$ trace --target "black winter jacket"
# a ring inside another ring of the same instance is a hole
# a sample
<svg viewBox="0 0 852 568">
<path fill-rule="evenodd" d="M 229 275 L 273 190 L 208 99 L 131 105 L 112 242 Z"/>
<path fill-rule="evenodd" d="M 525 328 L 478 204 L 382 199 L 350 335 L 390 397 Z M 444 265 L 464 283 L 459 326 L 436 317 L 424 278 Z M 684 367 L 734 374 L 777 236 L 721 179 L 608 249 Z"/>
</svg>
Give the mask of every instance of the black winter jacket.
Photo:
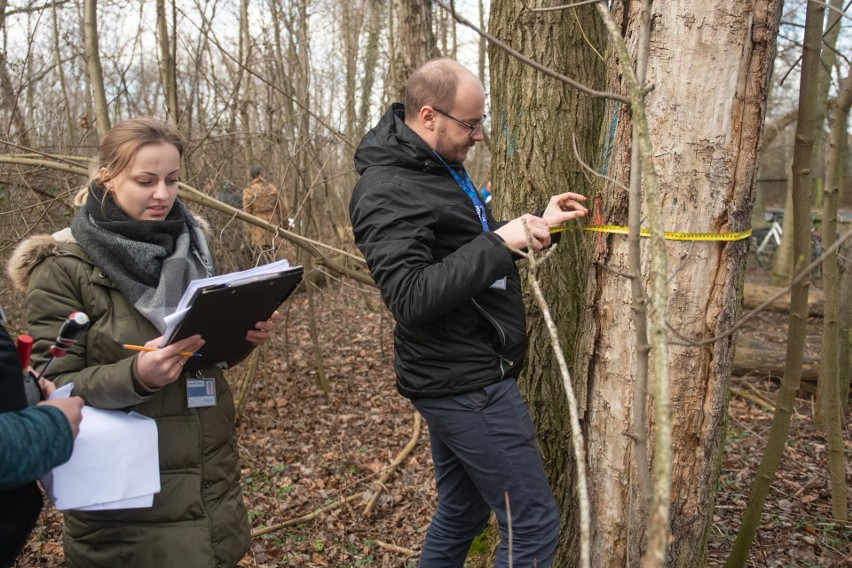
<svg viewBox="0 0 852 568">
<path fill-rule="evenodd" d="M 512 255 L 498 235 L 483 231 L 472 201 L 425 142 L 404 123 L 404 106 L 395 103 L 375 128 L 365 135 L 355 155 L 355 165 L 361 176 L 354 189 L 349 208 L 355 240 L 364 255 L 384 302 L 396 319 L 394 334 L 395 365 L 398 392 L 409 398 L 441 397 L 472 391 L 509 377 L 517 377 L 522 366 L 526 344 L 524 312 L 518 272 Z M 493 230 L 500 226 L 488 213 L 489 227 Z M 505 289 L 491 285 L 505 277 Z M 462 170 L 461 164 L 449 163 L 451 167 Z"/>
</svg>

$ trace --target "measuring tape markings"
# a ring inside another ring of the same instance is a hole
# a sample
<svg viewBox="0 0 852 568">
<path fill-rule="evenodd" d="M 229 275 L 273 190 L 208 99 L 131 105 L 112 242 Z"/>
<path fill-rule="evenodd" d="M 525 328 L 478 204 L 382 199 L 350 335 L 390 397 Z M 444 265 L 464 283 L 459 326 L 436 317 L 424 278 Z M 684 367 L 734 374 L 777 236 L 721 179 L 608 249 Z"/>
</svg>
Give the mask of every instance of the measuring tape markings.
<svg viewBox="0 0 852 568">
<path fill-rule="evenodd" d="M 665 232 L 663 237 L 667 240 L 690 241 L 738 241 L 749 237 L 752 233 L 752 229 L 748 229 L 743 231 L 728 233 L 696 233 L 674 232 Z M 582 230 L 603 233 L 624 234 L 628 234 L 628 227 L 615 225 L 595 225 L 582 227 L 575 226 L 551 228 L 549 233 L 556 233 L 571 230 Z M 639 232 L 640 236 L 645 237 L 650 237 L 650 231 L 645 228 L 641 228 Z"/>
</svg>

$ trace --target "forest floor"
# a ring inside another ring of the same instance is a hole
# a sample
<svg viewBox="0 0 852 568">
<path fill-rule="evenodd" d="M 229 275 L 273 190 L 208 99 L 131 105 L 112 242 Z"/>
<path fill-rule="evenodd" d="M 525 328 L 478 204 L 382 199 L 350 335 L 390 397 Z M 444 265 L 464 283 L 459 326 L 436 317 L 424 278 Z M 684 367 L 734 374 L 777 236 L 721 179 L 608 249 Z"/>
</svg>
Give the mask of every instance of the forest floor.
<svg viewBox="0 0 852 568">
<path fill-rule="evenodd" d="M 315 299 L 318 336 L 330 392 L 325 395 L 318 385 L 317 359 L 312 345 L 306 294 L 297 294 L 287 304 L 279 333 L 262 352 L 257 375 L 238 420 L 243 487 L 253 529 L 276 529 L 254 537 L 250 553 L 240 567 L 413 567 L 433 510 L 435 497 L 426 427 L 416 423 L 414 408 L 395 391 L 392 360 L 392 321 L 374 291 L 360 291 L 338 285 L 319 290 Z M 804 397 L 797 399 L 786 450 L 770 491 L 748 565 L 755 567 L 819 567 L 852 566 L 852 525 L 839 526 L 831 521 L 827 469 L 827 445 L 820 429 L 813 425 L 813 401 Z M 735 536 L 773 416 L 760 400 L 772 405 L 779 381 L 755 376 L 733 378 L 732 387 L 753 397 L 732 396 L 720 487 L 709 540 L 708 566 L 722 566 Z M 64 565 L 61 544 L 61 514 L 47 506 L 16 567 L 56 567 Z M 751 323 L 742 333 L 759 333 L 783 343 L 786 316 L 766 313 Z M 382 474 L 412 440 L 416 443 L 387 480 Z M 245 363 L 228 374 L 236 393 L 246 369 Z M 852 456 L 852 436 L 846 435 L 847 464 Z M 370 495 L 377 498 L 371 512 L 365 513 Z M 852 481 L 852 469 L 847 465 L 847 487 Z"/>
</svg>

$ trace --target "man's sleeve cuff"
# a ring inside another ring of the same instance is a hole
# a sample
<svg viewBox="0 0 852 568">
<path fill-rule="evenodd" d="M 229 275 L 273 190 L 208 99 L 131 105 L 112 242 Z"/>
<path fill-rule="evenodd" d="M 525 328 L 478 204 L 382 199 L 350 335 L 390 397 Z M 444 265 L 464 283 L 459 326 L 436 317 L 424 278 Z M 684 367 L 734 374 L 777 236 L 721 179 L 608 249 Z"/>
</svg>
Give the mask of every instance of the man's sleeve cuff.
<svg viewBox="0 0 852 568">
<path fill-rule="evenodd" d="M 505 243 L 504 239 L 495 233 L 491 232 L 487 232 L 482 234 L 495 245 L 501 245 Z"/>
</svg>

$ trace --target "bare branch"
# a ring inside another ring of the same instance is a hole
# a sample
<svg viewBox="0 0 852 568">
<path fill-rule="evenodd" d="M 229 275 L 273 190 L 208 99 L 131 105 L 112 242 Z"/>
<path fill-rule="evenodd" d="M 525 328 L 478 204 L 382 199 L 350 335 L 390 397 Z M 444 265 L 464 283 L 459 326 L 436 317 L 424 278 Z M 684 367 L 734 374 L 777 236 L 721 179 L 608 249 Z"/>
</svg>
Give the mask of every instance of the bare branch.
<svg viewBox="0 0 852 568">
<path fill-rule="evenodd" d="M 628 192 L 629 188 L 620 182 L 604 174 L 600 173 L 587 164 L 580 155 L 577 147 L 576 136 L 572 135 L 572 143 L 575 157 L 581 165 L 585 169 L 595 176 L 601 178 L 622 189 L 626 192 Z"/>
<path fill-rule="evenodd" d="M 495 37 L 483 31 L 468 20 L 458 14 L 452 7 L 448 6 L 440 0 L 432 0 L 441 8 L 451 13 L 458 22 L 467 27 L 513 57 L 525 64 L 584 93 L 596 98 L 603 98 L 620 101 L 626 104 L 630 103 L 628 98 L 615 93 L 599 91 L 590 88 L 574 80 L 530 59 Z"/>
<path fill-rule="evenodd" d="M 604 0 L 581 0 L 572 4 L 550 7 L 535 8 L 531 7 L 523 0 L 521 0 L 521 4 L 523 5 L 525 10 L 532 12 L 546 12 L 562 10 L 600 2 Z"/>
<path fill-rule="evenodd" d="M 574 452 L 577 479 L 575 487 L 578 495 L 580 514 L 579 530 L 580 534 L 580 551 L 579 566 L 586 568 L 590 566 L 591 531 L 590 510 L 586 464 L 585 443 L 579 421 L 579 407 L 573 388 L 571 377 L 559 339 L 558 329 L 553 319 L 537 278 L 538 269 L 550 258 L 558 245 L 551 247 L 543 258 L 538 258 L 532 247 L 532 240 L 525 218 L 523 224 L 528 241 L 529 257 L 528 281 L 541 311 L 550 337 L 550 342 L 558 363 L 567 400 L 571 427 L 571 445 Z"/>
</svg>

